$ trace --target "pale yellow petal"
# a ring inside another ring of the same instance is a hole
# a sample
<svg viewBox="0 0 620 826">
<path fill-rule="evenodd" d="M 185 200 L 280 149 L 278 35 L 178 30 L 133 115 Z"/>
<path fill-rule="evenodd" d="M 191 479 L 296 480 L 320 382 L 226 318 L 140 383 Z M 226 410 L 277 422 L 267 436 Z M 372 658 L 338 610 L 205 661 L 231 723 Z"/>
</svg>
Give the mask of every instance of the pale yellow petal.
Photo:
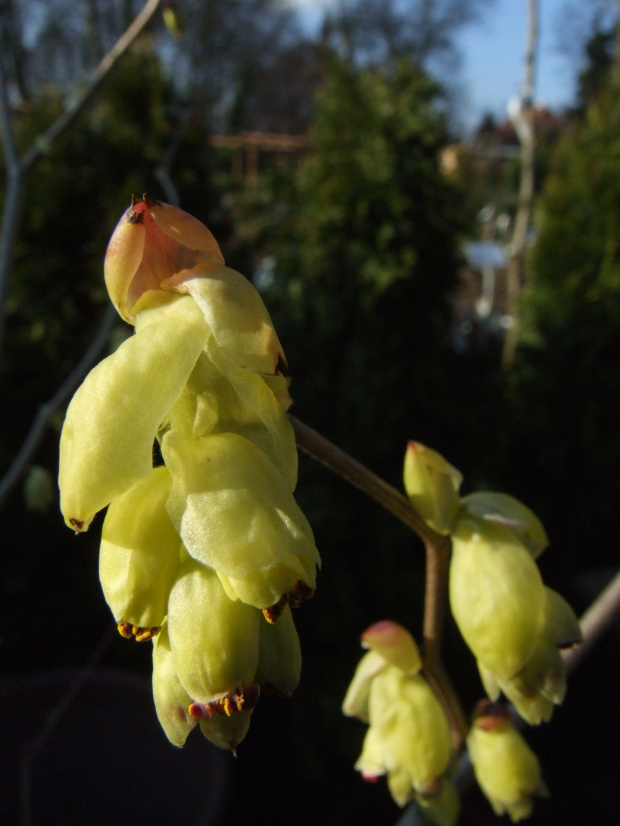
<svg viewBox="0 0 620 826">
<path fill-rule="evenodd" d="M 218 344 L 224 355 L 239 366 L 248 371 L 270 375 L 278 374 L 279 365 L 286 365 L 286 359 L 267 310 L 259 294 L 247 278 L 239 273 L 222 265 L 202 264 L 193 268 L 192 275 L 187 281 L 181 273 L 182 282 L 177 285 L 179 292 L 189 293 L 201 308 Z"/>
<path fill-rule="evenodd" d="M 265 620 L 261 622 L 259 644 L 259 663 L 255 678 L 264 691 L 274 690 L 281 696 L 290 696 L 298 685 L 301 673 L 301 648 L 290 607 L 287 605 L 276 623 L 269 623 Z"/>
<path fill-rule="evenodd" d="M 153 627 L 161 625 L 167 612 L 168 597 L 179 565 L 179 552 L 181 541 L 171 522 L 166 509 L 166 503 L 170 486 L 170 477 L 166 468 L 160 467 L 153 470 L 148 478 L 140 481 L 112 502 L 108 509 L 103 526 L 99 565 L 100 578 L 105 597 L 117 622 L 122 620 L 139 627 Z"/>
<path fill-rule="evenodd" d="M 62 512 L 68 525 L 77 530 L 86 530 L 95 514 L 136 482 L 150 474 L 152 466 L 152 446 L 158 427 L 181 392 L 208 337 L 208 327 L 191 298 L 179 298 L 174 302 L 158 309 L 144 312 L 145 320 L 137 334 L 123 343 L 118 350 L 94 368 L 76 393 L 68 409 L 61 437 L 59 479 Z M 157 320 L 148 317 L 151 313 L 157 315 Z"/>
<path fill-rule="evenodd" d="M 183 686 L 192 699 L 199 703 L 207 703 L 234 692 L 244 684 L 252 682 L 258 665 L 260 622 L 264 621 L 259 610 L 238 601 L 234 602 L 227 597 L 215 572 L 193 561 L 189 561 L 182 568 L 170 594 L 168 613 L 168 630 L 176 671 Z"/>
<path fill-rule="evenodd" d="M 188 735 L 195 726 L 197 721 L 188 712 L 191 699 L 181 684 L 175 669 L 168 636 L 167 626 L 165 623 L 160 632 L 153 640 L 153 674 L 152 679 L 155 708 L 160 723 L 170 742 L 177 746 L 183 746 Z"/>
<path fill-rule="evenodd" d="M 271 568 L 284 560 L 288 554 L 307 557 L 314 563 L 320 562 L 310 526 L 296 503 L 285 479 L 260 449 L 251 442 L 235 434 L 211 434 L 199 440 L 183 440 L 173 430 L 165 435 L 162 446 L 163 455 L 173 477 L 173 486 L 169 502 L 169 512 L 190 556 L 230 577 L 241 579 L 258 570 Z"/>
</svg>

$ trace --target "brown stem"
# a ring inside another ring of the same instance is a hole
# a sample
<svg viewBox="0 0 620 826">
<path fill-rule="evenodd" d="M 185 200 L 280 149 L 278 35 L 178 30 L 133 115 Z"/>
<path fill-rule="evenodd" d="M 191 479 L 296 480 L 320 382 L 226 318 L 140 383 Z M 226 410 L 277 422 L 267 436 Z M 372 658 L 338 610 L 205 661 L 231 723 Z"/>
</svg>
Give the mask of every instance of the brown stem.
<svg viewBox="0 0 620 826">
<path fill-rule="evenodd" d="M 389 511 L 415 532 L 426 543 L 435 541 L 439 535 L 429 528 L 419 515 L 414 511 L 408 499 L 400 492 L 306 424 L 289 414 L 288 417 L 293 427 L 298 447 L 313 458 L 365 493 Z"/>
<path fill-rule="evenodd" d="M 467 724 L 457 696 L 441 662 L 441 641 L 447 605 L 449 563 L 451 551 L 451 542 L 449 536 L 438 534 L 429 527 L 413 508 L 408 498 L 317 432 L 296 418 L 289 415 L 299 448 L 365 493 L 388 510 L 414 531 L 424 542 L 426 549 L 426 580 L 423 631 L 424 647 L 423 670 L 444 708 L 450 722 L 455 753 L 461 748 L 467 733 Z"/>
<path fill-rule="evenodd" d="M 458 753 L 463 745 L 467 735 L 468 727 L 459 699 L 445 670 L 441 657 L 441 648 L 443 631 L 447 609 L 449 564 L 451 553 L 451 537 L 437 535 L 435 541 L 426 541 L 426 577 L 423 628 L 424 647 L 423 670 L 449 717 L 454 752 Z"/>
</svg>

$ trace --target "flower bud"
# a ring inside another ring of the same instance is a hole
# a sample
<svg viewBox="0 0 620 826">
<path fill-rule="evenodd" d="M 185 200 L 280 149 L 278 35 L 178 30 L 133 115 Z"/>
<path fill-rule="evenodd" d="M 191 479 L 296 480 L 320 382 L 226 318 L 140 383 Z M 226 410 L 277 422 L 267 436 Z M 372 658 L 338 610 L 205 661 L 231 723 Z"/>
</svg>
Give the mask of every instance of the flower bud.
<svg viewBox="0 0 620 826">
<path fill-rule="evenodd" d="M 277 395 L 286 407 L 290 402 L 286 385 L 286 359 L 268 313 L 259 294 L 246 278 L 225 266 L 219 246 L 210 232 L 200 221 L 176 207 L 152 200 L 145 195 L 142 199 L 132 199 L 132 205 L 121 218 L 110 240 L 104 266 L 106 283 L 111 298 L 122 317 L 132 324 L 140 311 L 162 301 L 162 296 L 190 294 L 200 308 L 224 357 L 246 370 L 285 379 L 278 383 Z"/>
<path fill-rule="evenodd" d="M 95 514 L 141 479 L 147 478 L 151 473 L 153 440 L 162 421 L 180 394 L 208 337 L 208 329 L 200 312 L 191 299 L 187 298 L 149 312 L 143 326 L 138 326 L 137 333 L 91 371 L 69 405 L 61 436 L 59 478 L 62 510 L 66 523 L 77 531 L 86 531 Z"/>
<path fill-rule="evenodd" d="M 163 438 L 162 451 L 173 480 L 168 510 L 190 556 L 219 573 L 228 593 L 263 610 L 274 604 L 301 580 L 309 590 L 315 588 L 315 567 L 320 561 L 310 526 L 296 503 L 284 478 L 261 450 L 248 440 L 232 433 L 210 434 L 198 440 L 182 440 L 174 430 Z"/>
<path fill-rule="evenodd" d="M 521 735 L 512 725 L 508 710 L 486 701 L 480 707 L 467 739 L 467 745 L 477 781 L 497 815 L 507 813 L 513 822 L 517 822 L 531 815 L 533 806 L 532 795 L 548 796 L 548 791 L 542 779 L 538 760 Z"/>
<path fill-rule="evenodd" d="M 200 221 L 177 207 L 155 201 L 144 195 L 143 199 L 132 198 L 132 205 L 121 217 L 111 237 L 106 254 L 104 266 L 105 281 L 112 301 L 122 317 L 132 324 L 139 308 L 138 303 L 148 293 L 166 291 L 168 279 L 179 273 L 192 270 L 197 264 L 205 262 L 222 266 L 224 260 L 216 240 L 211 233 Z"/>
<path fill-rule="evenodd" d="M 540 573 L 531 555 L 517 538 L 503 526 L 485 521 L 466 518 L 458 521 L 453 538 L 453 552 L 450 567 L 449 585 L 451 609 L 456 622 L 468 646 L 481 664 L 501 680 L 508 680 L 524 667 L 534 652 L 543 619 L 545 592 Z"/>
<path fill-rule="evenodd" d="M 535 558 L 548 546 L 548 538 L 543 526 L 537 516 L 526 506 L 518 500 L 508 494 L 493 492 L 477 492 L 461 498 L 461 507 L 463 514 L 504 526 L 520 541 Z"/>
<path fill-rule="evenodd" d="M 404 487 L 415 510 L 432 529 L 442 534 L 448 534 L 451 530 L 459 505 L 459 489 L 463 476 L 437 452 L 419 443 L 411 441 L 408 445 L 405 456 L 404 473 Z"/>
<path fill-rule="evenodd" d="M 179 564 L 181 541 L 171 522 L 166 509 L 166 503 L 170 486 L 170 476 L 166 467 L 157 467 L 146 480 L 138 482 L 110 504 L 104 521 L 100 551 L 99 572 L 104 595 L 117 622 L 123 621 L 139 628 L 149 628 L 161 626 L 168 609 L 168 598 Z"/>
</svg>

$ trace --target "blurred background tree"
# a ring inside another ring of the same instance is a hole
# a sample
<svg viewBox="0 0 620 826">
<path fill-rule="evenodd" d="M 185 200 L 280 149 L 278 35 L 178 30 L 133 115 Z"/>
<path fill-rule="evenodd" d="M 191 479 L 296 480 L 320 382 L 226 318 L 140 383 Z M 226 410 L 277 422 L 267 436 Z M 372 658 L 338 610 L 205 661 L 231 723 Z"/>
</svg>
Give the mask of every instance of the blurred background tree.
<svg viewBox="0 0 620 826">
<path fill-rule="evenodd" d="M 563 563 L 576 571 L 588 562 L 592 546 L 598 547 L 597 562 L 615 565 L 613 545 L 609 540 L 617 524 L 615 474 L 620 448 L 614 425 L 620 411 L 620 395 L 615 371 L 620 351 L 620 261 L 618 244 L 620 147 L 620 99 L 617 85 L 608 81 L 583 118 L 559 146 L 539 204 L 538 237 L 531 258 L 533 281 L 523 304 L 527 321 L 521 339 L 519 358 L 510 386 L 515 405 L 517 442 L 533 455 L 522 482 L 539 500 L 553 533 L 563 546 Z"/>
</svg>

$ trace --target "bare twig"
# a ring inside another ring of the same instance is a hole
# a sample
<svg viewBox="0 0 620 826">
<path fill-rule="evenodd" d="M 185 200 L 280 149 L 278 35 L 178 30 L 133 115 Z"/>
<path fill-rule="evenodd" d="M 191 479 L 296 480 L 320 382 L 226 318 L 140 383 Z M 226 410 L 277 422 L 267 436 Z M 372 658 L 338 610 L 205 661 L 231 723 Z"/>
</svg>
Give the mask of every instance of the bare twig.
<svg viewBox="0 0 620 826">
<path fill-rule="evenodd" d="M 147 0 L 143 8 L 128 28 L 106 55 L 102 59 L 84 90 L 55 122 L 36 140 L 22 159 L 21 164 L 23 170 L 28 171 L 48 152 L 51 146 L 72 124 L 94 97 L 120 59 L 125 54 L 145 28 L 159 8 L 161 0 Z"/>
<path fill-rule="evenodd" d="M 4 320 L 4 305 L 12 259 L 15 239 L 19 228 L 24 177 L 50 149 L 52 145 L 73 123 L 93 98 L 120 59 L 143 31 L 160 6 L 161 0 L 147 0 L 144 7 L 126 31 L 101 61 L 89 83 L 83 91 L 57 120 L 41 135 L 35 140 L 29 150 L 19 159 L 16 150 L 7 91 L 8 84 L 3 63 L 0 58 L 0 118 L 2 122 L 2 134 L 8 183 L 0 232 L 0 353 L 2 348 Z"/>
<path fill-rule="evenodd" d="M 503 358 L 504 367 L 509 368 L 513 362 L 518 337 L 519 317 L 519 303 L 525 275 L 525 264 L 528 230 L 531 218 L 534 198 L 534 162 L 535 150 L 534 91 L 537 45 L 538 41 L 538 0 L 527 0 L 528 8 L 528 29 L 524 73 L 521 97 L 521 107 L 516 125 L 518 136 L 521 143 L 520 161 L 521 165 L 518 204 L 507 270 L 507 311 L 513 322 L 504 339 Z"/>
<path fill-rule="evenodd" d="M 614 619 L 620 617 L 620 571 L 580 618 L 580 624 L 583 636 L 583 642 L 579 645 L 562 652 L 566 667 L 570 674 L 582 661 L 607 630 Z"/>
<path fill-rule="evenodd" d="M 3 53 L 0 53 L 0 123 L 4 152 L 7 183 L 2 219 L 0 226 L 0 352 L 1 347 L 3 320 L 3 311 L 6 286 L 10 270 L 14 245 L 20 218 L 22 194 L 22 171 L 17 152 L 11 121 L 11 112 L 8 94 L 8 81 Z"/>
<path fill-rule="evenodd" d="M 408 499 L 400 492 L 306 424 L 289 414 L 289 419 L 295 432 L 298 447 L 303 451 L 367 494 L 413 530 L 425 542 L 434 542 L 439 535 L 429 528 L 413 509 Z"/>
</svg>

